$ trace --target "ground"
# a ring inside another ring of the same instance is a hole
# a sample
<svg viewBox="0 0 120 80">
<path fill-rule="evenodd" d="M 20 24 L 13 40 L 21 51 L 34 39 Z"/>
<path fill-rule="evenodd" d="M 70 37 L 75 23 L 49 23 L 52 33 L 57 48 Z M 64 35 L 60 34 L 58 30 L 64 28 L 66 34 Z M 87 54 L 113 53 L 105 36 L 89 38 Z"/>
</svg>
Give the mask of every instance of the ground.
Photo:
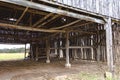
<svg viewBox="0 0 120 80">
<path fill-rule="evenodd" d="M 19 61 L 8 61 L 0 62 L 0 80 L 104 80 L 104 76 L 103 74 L 106 68 L 106 64 L 104 63 L 100 63 L 98 64 L 97 62 L 89 61 L 77 60 L 79 61 L 71 61 L 72 67 L 70 68 L 69 69 L 64 67 L 65 63 L 65 61 L 63 60 L 52 60 L 50 64 L 45 63 L 45 60 L 39 60 L 38 62 L 25 60 L 21 60 Z"/>
</svg>

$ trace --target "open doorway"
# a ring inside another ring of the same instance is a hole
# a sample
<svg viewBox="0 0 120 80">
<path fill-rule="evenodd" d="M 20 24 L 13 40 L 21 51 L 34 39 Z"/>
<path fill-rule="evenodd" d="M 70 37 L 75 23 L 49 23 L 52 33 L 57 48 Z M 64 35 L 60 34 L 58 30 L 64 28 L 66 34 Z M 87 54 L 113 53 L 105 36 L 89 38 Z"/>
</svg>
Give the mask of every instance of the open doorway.
<svg viewBox="0 0 120 80">
<path fill-rule="evenodd" d="M 0 44 L 0 61 L 4 61 L 17 60 L 22 60 L 28 57 L 29 47 L 31 45 L 27 44 Z"/>
</svg>

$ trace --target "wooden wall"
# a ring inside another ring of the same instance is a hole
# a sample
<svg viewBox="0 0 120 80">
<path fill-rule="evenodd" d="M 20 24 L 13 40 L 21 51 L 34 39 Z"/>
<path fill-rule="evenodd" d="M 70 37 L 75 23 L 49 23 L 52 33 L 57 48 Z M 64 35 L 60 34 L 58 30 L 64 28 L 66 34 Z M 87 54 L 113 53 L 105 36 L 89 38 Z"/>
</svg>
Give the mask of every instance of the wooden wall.
<svg viewBox="0 0 120 80">
<path fill-rule="evenodd" d="M 110 16 L 115 18 L 120 19 L 120 0 L 53 0 L 51 1 L 56 1 L 56 2 L 64 4 L 70 6 L 81 9 L 92 12 L 101 14 L 106 16 L 110 15 L 108 14 L 111 13 Z"/>
</svg>

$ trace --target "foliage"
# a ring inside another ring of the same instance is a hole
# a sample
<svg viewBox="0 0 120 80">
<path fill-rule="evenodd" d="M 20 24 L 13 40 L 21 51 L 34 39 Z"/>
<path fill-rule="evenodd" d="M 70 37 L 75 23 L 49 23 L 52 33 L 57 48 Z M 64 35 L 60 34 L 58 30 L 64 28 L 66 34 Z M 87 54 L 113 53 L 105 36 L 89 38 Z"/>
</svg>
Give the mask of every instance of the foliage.
<svg viewBox="0 0 120 80">
<path fill-rule="evenodd" d="M 12 49 L 0 49 L 0 53 L 24 53 L 25 51 L 25 49 L 23 48 L 14 48 Z"/>
</svg>

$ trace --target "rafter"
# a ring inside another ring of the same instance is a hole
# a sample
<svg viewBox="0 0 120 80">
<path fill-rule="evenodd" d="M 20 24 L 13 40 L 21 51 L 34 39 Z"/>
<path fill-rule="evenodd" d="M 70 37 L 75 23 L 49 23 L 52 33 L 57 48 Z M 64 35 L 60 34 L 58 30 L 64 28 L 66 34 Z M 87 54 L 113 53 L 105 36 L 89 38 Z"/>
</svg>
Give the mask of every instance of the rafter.
<svg viewBox="0 0 120 80">
<path fill-rule="evenodd" d="M 64 10 L 59 9 L 54 7 L 48 6 L 44 4 L 36 3 L 24 0 L 2 0 L 0 1 L 14 4 L 26 7 L 26 6 L 32 8 L 39 10 L 47 11 L 48 12 L 57 13 L 58 14 L 67 16 L 72 17 L 79 19 L 86 20 L 86 21 L 90 21 L 102 24 L 105 24 L 105 21 L 102 19 L 97 18 L 88 16 L 86 15 L 81 14 L 77 13 Z"/>
<path fill-rule="evenodd" d="M 55 19 L 59 17 L 61 15 L 55 15 L 55 16 L 45 22 L 44 22 L 40 25 L 37 27 L 39 28 L 50 22 Z"/>
<path fill-rule="evenodd" d="M 45 20 L 54 14 L 55 13 L 49 13 L 49 14 L 45 16 L 39 20 L 35 23 L 34 23 L 32 27 L 36 27 L 37 25 Z"/>
<path fill-rule="evenodd" d="M 28 7 L 26 7 L 24 11 L 18 20 L 16 21 L 15 25 L 17 25 L 23 17 L 27 11 L 28 9 Z"/>
<path fill-rule="evenodd" d="M 24 7 L 22 7 L 14 5 L 1 2 L 0 1 L 0 6 L 11 8 L 13 9 L 13 8 L 17 10 L 24 10 Z M 49 13 L 45 12 L 36 10 L 30 9 L 28 9 L 27 12 L 35 14 L 43 15 L 47 15 Z"/>
<path fill-rule="evenodd" d="M 50 28 L 52 29 L 56 30 L 54 29 L 59 29 L 63 28 L 68 27 L 77 23 L 81 21 L 82 20 L 78 20 L 71 22 L 65 25 L 58 27 Z"/>
</svg>

